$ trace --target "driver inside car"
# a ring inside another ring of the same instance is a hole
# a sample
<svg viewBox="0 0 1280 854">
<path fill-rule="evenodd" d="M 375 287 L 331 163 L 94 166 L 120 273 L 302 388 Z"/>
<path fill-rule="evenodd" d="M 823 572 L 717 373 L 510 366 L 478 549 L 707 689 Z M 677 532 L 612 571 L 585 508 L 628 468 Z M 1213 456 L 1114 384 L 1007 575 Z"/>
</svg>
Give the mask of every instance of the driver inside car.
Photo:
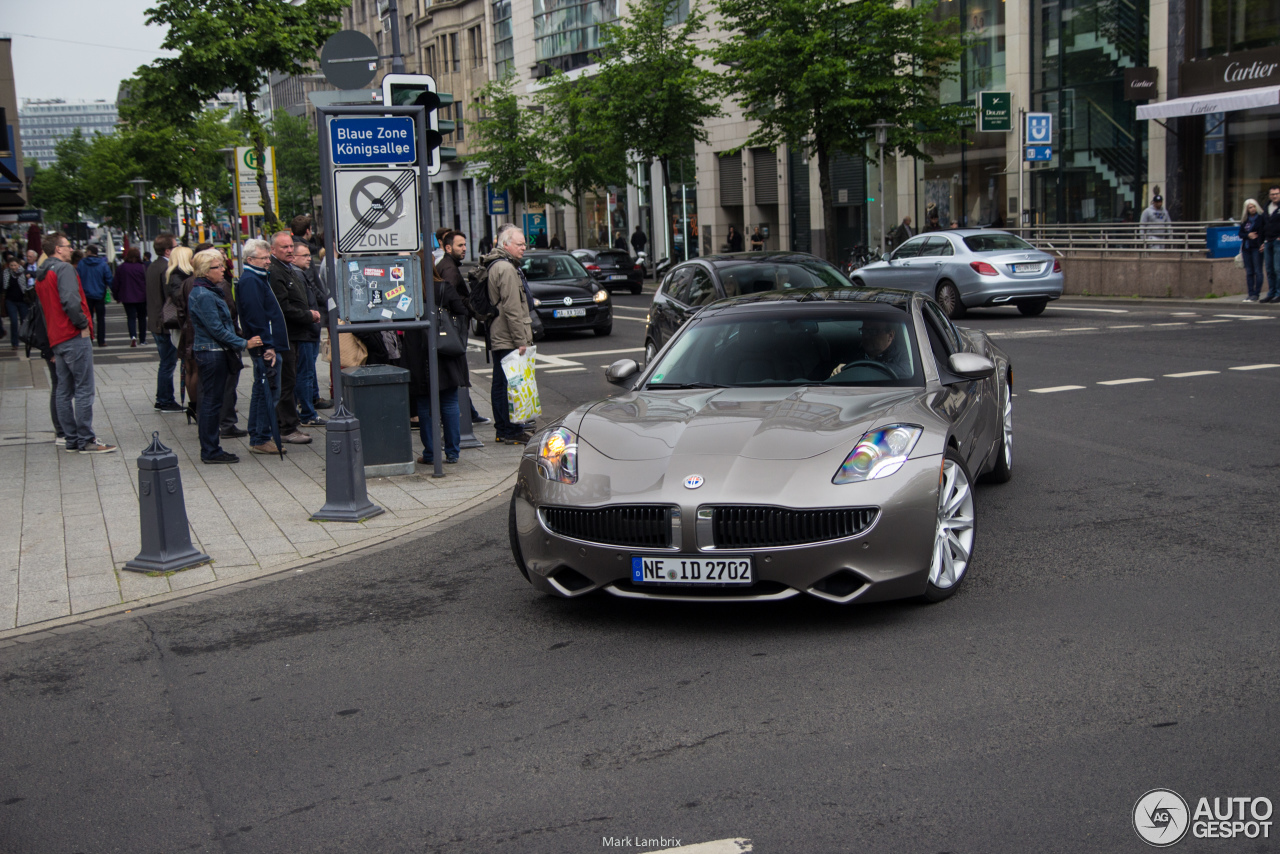
<svg viewBox="0 0 1280 854">
<path fill-rule="evenodd" d="M 846 362 L 836 366 L 831 375 L 833 377 L 859 362 L 871 362 L 882 365 L 893 373 L 894 378 L 899 379 L 912 376 L 913 371 L 909 354 L 898 338 L 899 324 L 873 320 L 864 321 L 861 331 L 861 344 Z"/>
</svg>

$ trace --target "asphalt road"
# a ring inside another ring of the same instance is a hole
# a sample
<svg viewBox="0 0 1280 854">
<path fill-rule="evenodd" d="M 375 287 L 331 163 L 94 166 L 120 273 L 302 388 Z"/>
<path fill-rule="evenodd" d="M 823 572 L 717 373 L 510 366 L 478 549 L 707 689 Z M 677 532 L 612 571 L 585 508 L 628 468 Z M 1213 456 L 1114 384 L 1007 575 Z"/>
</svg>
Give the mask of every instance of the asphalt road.
<svg viewBox="0 0 1280 854">
<path fill-rule="evenodd" d="M 501 503 L 440 532 L 233 593 L 0 652 L 0 852 L 302 851 L 589 852 L 613 849 L 604 838 L 656 838 L 684 844 L 744 836 L 758 852 L 1145 851 L 1130 814 L 1143 792 L 1165 786 L 1187 798 L 1280 797 L 1275 495 L 1280 491 L 1280 367 L 1233 370 L 1280 362 L 1280 315 L 1218 305 L 1137 304 L 1113 315 L 1081 302 L 1030 320 L 1008 310 L 973 313 L 964 323 L 996 332 L 1015 364 L 1015 477 L 1010 484 L 978 488 L 978 549 L 964 588 L 939 606 L 903 603 L 845 608 L 796 599 L 768 606 L 646 604 L 599 597 L 567 602 L 534 595 L 510 562 Z M 620 354 L 564 358 L 588 369 L 539 376 L 548 416 L 609 389 L 599 369 Z M 641 347 L 641 322 L 616 322 L 614 336 L 552 339 L 539 348 L 550 355 Z M 1176 851 L 1276 851 L 1276 825 L 1267 839 L 1201 840 L 1186 836 Z"/>
</svg>

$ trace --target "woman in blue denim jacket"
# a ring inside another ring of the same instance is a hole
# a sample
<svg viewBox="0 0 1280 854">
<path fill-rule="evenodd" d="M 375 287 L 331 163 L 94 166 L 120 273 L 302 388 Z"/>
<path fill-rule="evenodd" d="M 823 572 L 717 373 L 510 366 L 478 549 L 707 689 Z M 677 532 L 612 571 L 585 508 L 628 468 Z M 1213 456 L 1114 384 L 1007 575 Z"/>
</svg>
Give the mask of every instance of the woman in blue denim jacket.
<svg viewBox="0 0 1280 854">
<path fill-rule="evenodd" d="M 1241 255 L 1246 273 L 1247 287 L 1246 302 L 1256 302 L 1259 298 L 1264 279 L 1263 257 L 1262 253 L 1264 240 L 1262 236 L 1266 223 L 1266 216 L 1257 202 L 1253 199 L 1247 199 L 1244 204 L 1241 224 L 1238 232 L 1241 239 Z"/>
<path fill-rule="evenodd" d="M 222 402 L 231 359 L 240 359 L 240 352 L 247 347 L 262 346 L 261 338 L 257 335 L 247 341 L 237 335 L 227 303 L 218 287 L 225 275 L 225 258 L 217 249 L 208 249 L 196 254 L 192 259 L 195 282 L 188 299 L 188 312 L 193 332 L 193 352 L 199 368 L 200 400 L 198 407 L 198 425 L 202 461 L 207 464 L 240 462 L 238 456 L 225 451 L 220 447 L 219 428 Z"/>
</svg>

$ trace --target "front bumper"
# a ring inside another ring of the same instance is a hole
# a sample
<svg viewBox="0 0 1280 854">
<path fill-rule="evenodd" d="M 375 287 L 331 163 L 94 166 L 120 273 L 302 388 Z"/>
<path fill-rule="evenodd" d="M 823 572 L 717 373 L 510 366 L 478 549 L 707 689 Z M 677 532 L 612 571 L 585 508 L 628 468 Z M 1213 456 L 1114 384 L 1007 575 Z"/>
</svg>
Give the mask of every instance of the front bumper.
<svg viewBox="0 0 1280 854">
<path fill-rule="evenodd" d="M 587 304 L 575 303 L 572 308 L 585 308 L 586 314 L 580 317 L 564 318 L 554 318 L 554 310 L 567 308 L 562 305 L 550 304 L 541 306 L 536 309 L 546 332 L 591 329 L 608 325 L 612 322 L 611 303 L 607 302 L 602 304 L 592 303 Z"/>
<path fill-rule="evenodd" d="M 797 470 L 823 470 L 810 462 L 749 460 L 751 471 L 744 474 L 739 458 L 701 456 L 693 460 L 674 457 L 667 461 L 608 461 L 615 473 L 608 476 L 584 476 L 572 486 L 542 478 L 531 455 L 523 458 L 513 500 L 517 540 L 532 586 L 548 594 L 571 598 L 599 590 L 622 597 L 693 601 L 767 601 L 788 598 L 803 593 L 835 602 L 865 602 L 917 596 L 925 591 L 936 526 L 940 456 L 912 459 L 902 470 L 884 480 L 837 486 L 829 482 L 848 449 L 826 454 L 834 460 L 817 486 Z M 875 507 L 880 510 L 873 524 L 855 536 L 812 544 L 742 549 L 714 549 L 705 526 L 698 524 L 698 508 L 715 504 L 752 504 L 798 508 Z M 669 548 L 641 548 L 604 544 L 564 536 L 551 530 L 539 510 L 544 506 L 595 508 L 617 505 L 662 505 L 678 508 L 681 522 Z M 675 557 L 680 555 L 705 559 L 751 555 L 755 570 L 755 583 L 742 587 L 690 587 L 638 584 L 631 581 L 631 556 Z M 694 471 L 704 474 L 707 486 L 696 491 L 683 488 L 683 477 Z M 767 500 L 745 501 L 743 495 L 767 496 Z"/>
</svg>

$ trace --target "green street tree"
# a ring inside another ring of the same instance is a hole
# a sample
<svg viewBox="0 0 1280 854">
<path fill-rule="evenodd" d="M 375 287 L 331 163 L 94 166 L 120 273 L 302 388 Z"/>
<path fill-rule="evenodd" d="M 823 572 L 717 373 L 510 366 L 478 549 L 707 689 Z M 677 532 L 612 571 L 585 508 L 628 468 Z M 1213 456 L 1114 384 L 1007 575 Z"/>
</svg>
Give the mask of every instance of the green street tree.
<svg viewBox="0 0 1280 854">
<path fill-rule="evenodd" d="M 77 127 L 70 135 L 58 140 L 55 146 L 56 160 L 52 166 L 37 170 L 30 187 L 30 200 L 32 205 L 45 210 L 50 219 L 56 221 L 79 221 L 83 212 L 96 207 L 97 199 L 90 199 L 84 180 L 83 167 L 91 146 L 91 140 L 85 137 Z"/>
<path fill-rule="evenodd" d="M 597 79 L 590 77 L 571 79 L 560 71 L 543 81 L 543 87 L 533 98 L 543 110 L 537 121 L 537 137 L 543 141 L 546 153 L 542 162 L 546 184 L 569 192 L 575 209 L 579 245 L 587 244 L 582 200 L 587 193 L 605 193 L 610 185 L 626 185 L 626 147 L 608 113 L 606 100 L 600 97 Z"/>
<path fill-rule="evenodd" d="M 721 116 L 719 76 L 708 68 L 708 54 L 699 44 L 706 36 L 705 14 L 696 6 L 692 7 L 682 22 L 677 23 L 683 0 L 635 0 L 620 23 L 601 26 L 602 46 L 600 68 L 593 87 L 606 102 L 605 111 L 625 148 L 644 161 L 659 161 L 663 170 L 663 190 L 669 202 L 673 160 L 690 155 L 696 142 L 707 142 L 706 120 Z"/>
<path fill-rule="evenodd" d="M 199 114 L 206 102 L 224 90 L 244 96 L 243 120 L 252 144 L 259 156 L 258 180 L 268 227 L 276 226 L 262 163 L 267 143 L 267 131 L 253 103 L 270 72 L 300 75 L 308 72 L 325 40 L 340 27 L 339 17 L 348 0 L 303 0 L 297 4 L 281 0 L 223 0 L 217 3 L 193 3 L 188 0 L 158 0 L 147 12 L 146 23 L 169 27 L 161 47 L 179 52 L 177 56 L 161 58 L 138 70 L 138 79 L 145 85 L 137 107 L 147 112 L 156 111 L 178 119 Z"/>
<path fill-rule="evenodd" d="M 717 0 L 716 6 L 731 36 L 714 50 L 715 59 L 731 68 L 725 80 L 747 118 L 759 124 L 745 145 L 770 147 L 782 144 L 809 151 L 818 159 L 828 259 L 836 256 L 835 212 L 830 173 L 831 157 L 837 152 L 860 156 L 876 134 L 871 125 L 881 119 L 896 126 L 889 132 L 888 147 L 899 154 L 929 160 L 924 147 L 931 144 L 953 144 L 961 141 L 961 123 L 971 108 L 939 105 L 938 82 L 957 76 L 963 41 L 951 25 L 935 21 L 935 2 L 920 2 L 913 7 L 894 0 L 779 0 L 763 3 L 753 0 Z"/>
<path fill-rule="evenodd" d="M 270 132 L 270 143 L 274 148 L 279 185 L 277 189 L 282 217 L 286 221 L 297 215 L 308 214 L 317 220 L 314 200 L 321 190 L 318 134 L 305 116 L 293 116 L 278 109 L 273 116 Z"/>
<path fill-rule="evenodd" d="M 492 185 L 497 192 L 508 191 L 513 199 L 527 199 L 532 203 L 561 203 L 566 201 L 549 189 L 549 170 L 544 158 L 548 143 L 541 136 L 542 126 L 537 113 L 530 109 L 531 103 L 522 103 L 513 90 L 515 76 L 511 74 L 500 80 L 491 81 L 477 92 L 476 118 L 469 128 L 471 153 L 467 158 L 480 179 Z"/>
</svg>

